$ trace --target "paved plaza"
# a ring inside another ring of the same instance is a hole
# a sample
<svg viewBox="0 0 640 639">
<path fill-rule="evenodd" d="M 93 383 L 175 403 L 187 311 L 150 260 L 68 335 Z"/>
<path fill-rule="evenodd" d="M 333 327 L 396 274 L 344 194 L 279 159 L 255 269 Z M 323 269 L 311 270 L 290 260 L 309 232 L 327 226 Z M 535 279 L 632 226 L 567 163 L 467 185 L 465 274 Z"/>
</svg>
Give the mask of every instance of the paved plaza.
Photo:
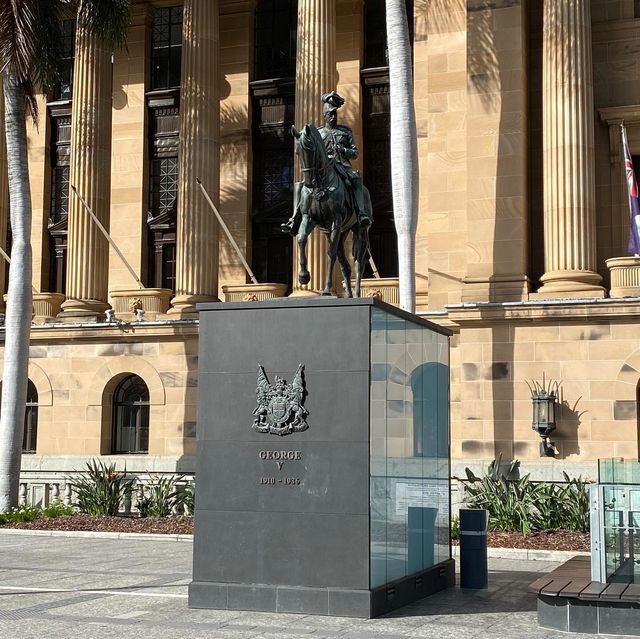
<svg viewBox="0 0 640 639">
<path fill-rule="evenodd" d="M 443 639 L 559 639 L 568 635 L 536 628 L 535 597 L 526 591 L 526 586 L 540 572 L 551 570 L 558 565 L 550 562 L 491 560 L 490 590 L 477 592 L 461 591 L 457 588 L 441 593 L 382 618 L 369 620 L 244 612 L 191 610 L 187 606 L 187 586 L 190 580 L 192 548 L 191 542 L 56 537 L 0 534 L 0 639 L 97 639 L 101 638 L 136 639 L 143 637 L 151 639 L 269 639 L 282 638 L 398 639 L 428 637 Z"/>
</svg>

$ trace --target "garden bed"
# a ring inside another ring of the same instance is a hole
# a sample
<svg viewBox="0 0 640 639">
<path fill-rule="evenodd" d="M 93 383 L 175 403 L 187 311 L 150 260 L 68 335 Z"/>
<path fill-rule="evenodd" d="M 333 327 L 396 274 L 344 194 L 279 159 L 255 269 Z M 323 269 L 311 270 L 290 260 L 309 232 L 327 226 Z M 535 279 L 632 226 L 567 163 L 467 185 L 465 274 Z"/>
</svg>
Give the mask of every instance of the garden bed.
<svg viewBox="0 0 640 639">
<path fill-rule="evenodd" d="M 51 518 L 41 517 L 29 522 L 14 522 L 0 525 L 0 528 L 35 530 L 84 531 L 105 532 L 118 532 L 151 534 L 193 534 L 193 518 L 188 516 L 137 518 L 139 517 L 120 517 L 78 515 Z M 488 547 L 548 550 L 589 551 L 589 533 L 558 530 L 531 533 L 525 536 L 517 532 L 490 532 L 488 536 Z M 459 540 L 454 540 L 452 544 L 457 545 Z"/>
<path fill-rule="evenodd" d="M 488 532 L 488 546 L 495 548 L 513 548 L 533 550 L 590 552 L 590 542 L 589 533 L 578 532 L 563 530 L 548 530 L 531 533 L 525 536 L 518 532 Z M 460 541 L 456 540 L 452 542 L 457 545 Z"/>
<path fill-rule="evenodd" d="M 161 517 L 148 517 L 144 518 L 132 517 L 95 516 L 80 514 L 51 518 L 47 517 L 39 517 L 31 521 L 5 523 L 0 528 L 40 530 L 81 531 L 106 532 L 117 532 L 151 534 L 193 534 L 193 518 L 189 516 Z"/>
</svg>

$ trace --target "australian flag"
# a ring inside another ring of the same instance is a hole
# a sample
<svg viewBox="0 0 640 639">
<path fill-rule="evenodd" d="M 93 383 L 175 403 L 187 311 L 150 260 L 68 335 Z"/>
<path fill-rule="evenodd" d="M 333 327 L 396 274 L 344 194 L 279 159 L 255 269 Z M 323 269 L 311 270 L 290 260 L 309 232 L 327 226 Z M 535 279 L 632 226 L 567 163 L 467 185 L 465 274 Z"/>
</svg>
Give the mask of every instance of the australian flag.
<svg viewBox="0 0 640 639">
<path fill-rule="evenodd" d="M 628 250 L 629 254 L 634 255 L 640 255 L 640 205 L 638 184 L 635 175 L 632 158 L 628 144 L 625 126 L 621 124 L 621 131 L 623 147 L 624 151 L 625 167 L 628 189 L 630 210 L 631 226 L 629 235 Z"/>
</svg>

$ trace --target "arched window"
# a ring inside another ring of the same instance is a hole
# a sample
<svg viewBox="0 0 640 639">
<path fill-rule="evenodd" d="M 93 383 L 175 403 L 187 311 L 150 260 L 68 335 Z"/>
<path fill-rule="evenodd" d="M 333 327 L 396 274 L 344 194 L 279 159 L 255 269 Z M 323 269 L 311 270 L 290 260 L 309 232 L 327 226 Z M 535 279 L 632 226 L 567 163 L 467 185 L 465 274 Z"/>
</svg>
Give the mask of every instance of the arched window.
<svg viewBox="0 0 640 639">
<path fill-rule="evenodd" d="M 115 391 L 113 398 L 112 444 L 111 449 L 112 454 L 136 454 L 148 452 L 149 430 L 149 391 L 147 386 L 140 377 L 132 375 L 120 382 Z"/>
<path fill-rule="evenodd" d="M 22 453 L 36 453 L 37 435 L 38 409 L 38 394 L 35 386 L 30 379 L 28 384 L 25 413 Z"/>
</svg>

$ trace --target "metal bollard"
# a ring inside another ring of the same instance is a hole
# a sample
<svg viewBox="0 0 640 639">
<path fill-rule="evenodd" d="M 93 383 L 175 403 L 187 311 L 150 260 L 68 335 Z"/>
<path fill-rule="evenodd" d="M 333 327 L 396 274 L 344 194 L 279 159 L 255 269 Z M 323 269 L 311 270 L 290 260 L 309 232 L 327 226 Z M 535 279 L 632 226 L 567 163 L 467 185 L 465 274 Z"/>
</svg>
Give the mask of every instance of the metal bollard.
<svg viewBox="0 0 640 639">
<path fill-rule="evenodd" d="M 460 587 L 468 589 L 486 589 L 488 585 L 487 533 L 488 521 L 488 511 L 483 509 L 460 509 Z"/>
</svg>

